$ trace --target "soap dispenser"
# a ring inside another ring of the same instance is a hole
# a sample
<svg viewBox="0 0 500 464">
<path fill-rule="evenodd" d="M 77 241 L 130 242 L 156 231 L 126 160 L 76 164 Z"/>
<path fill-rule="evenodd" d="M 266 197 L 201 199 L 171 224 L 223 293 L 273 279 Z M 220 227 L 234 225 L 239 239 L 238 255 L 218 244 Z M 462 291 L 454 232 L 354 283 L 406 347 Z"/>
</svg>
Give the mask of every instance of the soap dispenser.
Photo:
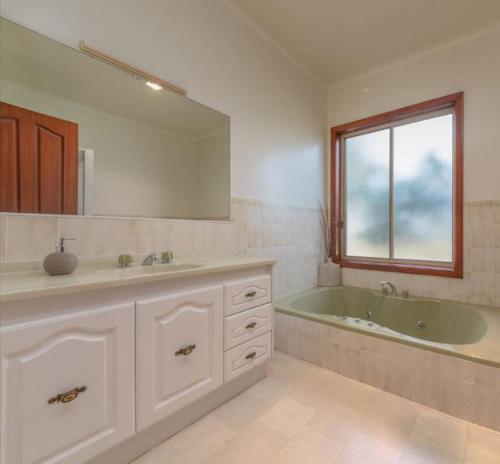
<svg viewBox="0 0 500 464">
<path fill-rule="evenodd" d="M 51 275 L 64 275 L 71 274 L 75 269 L 77 265 L 77 257 L 73 254 L 65 251 L 65 242 L 72 239 L 61 237 L 59 246 L 57 251 L 46 256 L 43 263 L 43 267 L 46 272 Z"/>
</svg>

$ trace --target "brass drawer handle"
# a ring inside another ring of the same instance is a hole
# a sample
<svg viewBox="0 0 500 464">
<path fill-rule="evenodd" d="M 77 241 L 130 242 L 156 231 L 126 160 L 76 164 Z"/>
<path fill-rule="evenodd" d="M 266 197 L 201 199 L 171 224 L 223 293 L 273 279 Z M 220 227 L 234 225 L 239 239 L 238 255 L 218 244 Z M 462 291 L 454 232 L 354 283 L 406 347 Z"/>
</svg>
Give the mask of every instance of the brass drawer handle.
<svg viewBox="0 0 500 464">
<path fill-rule="evenodd" d="M 252 352 L 245 356 L 245 359 L 250 359 L 248 360 L 255 358 L 255 357 L 257 353 L 255 351 L 253 352 Z"/>
<path fill-rule="evenodd" d="M 175 356 L 179 356 L 182 355 L 186 356 L 191 354 L 196 347 L 196 345 L 194 344 L 192 344 L 188 346 L 180 349 L 175 352 Z"/>
<path fill-rule="evenodd" d="M 246 293 L 245 296 L 246 297 L 248 298 L 255 297 L 257 293 L 256 291 L 250 291 Z"/>
<path fill-rule="evenodd" d="M 77 387 L 71 390 L 57 395 L 53 397 L 48 400 L 48 404 L 61 403 L 68 403 L 76 399 L 79 395 L 79 394 L 84 392 L 88 389 L 87 388 L 86 386 L 80 386 L 82 387 Z"/>
<path fill-rule="evenodd" d="M 255 328 L 257 326 L 257 322 L 254 321 L 254 322 L 249 323 L 245 328 L 249 330 Z"/>
</svg>

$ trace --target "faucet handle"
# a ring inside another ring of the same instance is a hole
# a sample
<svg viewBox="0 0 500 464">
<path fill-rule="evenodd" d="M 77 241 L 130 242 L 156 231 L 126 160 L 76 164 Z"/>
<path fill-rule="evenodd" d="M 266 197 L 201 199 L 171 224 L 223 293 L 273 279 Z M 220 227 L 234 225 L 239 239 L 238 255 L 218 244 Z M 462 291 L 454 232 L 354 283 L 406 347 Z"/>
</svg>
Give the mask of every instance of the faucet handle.
<svg viewBox="0 0 500 464">
<path fill-rule="evenodd" d="M 120 256 L 119 254 L 118 261 L 119 267 L 123 268 L 130 267 L 133 261 L 133 257 L 129 254 L 121 254 Z"/>
<path fill-rule="evenodd" d="M 161 262 L 164 263 L 170 263 L 173 259 L 173 253 L 170 251 L 165 251 L 161 252 Z"/>
</svg>

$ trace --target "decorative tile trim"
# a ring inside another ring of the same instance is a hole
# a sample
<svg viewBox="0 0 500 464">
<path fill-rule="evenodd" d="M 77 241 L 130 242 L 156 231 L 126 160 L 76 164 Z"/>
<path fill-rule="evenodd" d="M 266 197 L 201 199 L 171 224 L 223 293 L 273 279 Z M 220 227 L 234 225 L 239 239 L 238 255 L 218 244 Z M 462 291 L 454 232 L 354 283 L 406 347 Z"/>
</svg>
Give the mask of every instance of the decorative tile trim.
<svg viewBox="0 0 500 464">
<path fill-rule="evenodd" d="M 465 420 L 500 431 L 500 369 L 418 348 L 357 333 L 281 313 L 275 313 L 275 349 L 302 360 L 315 364 L 356 380 Z"/>
<path fill-rule="evenodd" d="M 464 202 L 464 205 L 467 206 L 500 206 L 500 200 L 479 200 L 477 201 L 468 201 Z"/>
</svg>

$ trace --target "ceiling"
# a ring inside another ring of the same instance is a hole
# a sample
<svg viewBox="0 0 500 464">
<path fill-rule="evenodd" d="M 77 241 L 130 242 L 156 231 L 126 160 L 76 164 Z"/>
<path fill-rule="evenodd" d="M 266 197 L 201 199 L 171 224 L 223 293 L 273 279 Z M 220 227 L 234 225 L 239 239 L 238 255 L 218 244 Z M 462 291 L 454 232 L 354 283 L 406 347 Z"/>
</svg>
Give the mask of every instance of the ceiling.
<svg viewBox="0 0 500 464">
<path fill-rule="evenodd" d="M 229 126 L 229 117 L 187 98 L 166 90 L 155 91 L 146 86 L 144 82 L 130 77 L 127 73 L 84 54 L 76 50 L 0 17 L 0 32 L 1 80 L 79 104 L 83 106 L 133 120 L 193 139 L 199 139 Z"/>
<path fill-rule="evenodd" d="M 470 32 L 494 22 L 500 20 L 500 0 L 229 0 L 230 4 L 234 7 L 256 27 L 293 57 L 300 65 L 326 85 L 331 86 L 357 75 Z"/>
</svg>

